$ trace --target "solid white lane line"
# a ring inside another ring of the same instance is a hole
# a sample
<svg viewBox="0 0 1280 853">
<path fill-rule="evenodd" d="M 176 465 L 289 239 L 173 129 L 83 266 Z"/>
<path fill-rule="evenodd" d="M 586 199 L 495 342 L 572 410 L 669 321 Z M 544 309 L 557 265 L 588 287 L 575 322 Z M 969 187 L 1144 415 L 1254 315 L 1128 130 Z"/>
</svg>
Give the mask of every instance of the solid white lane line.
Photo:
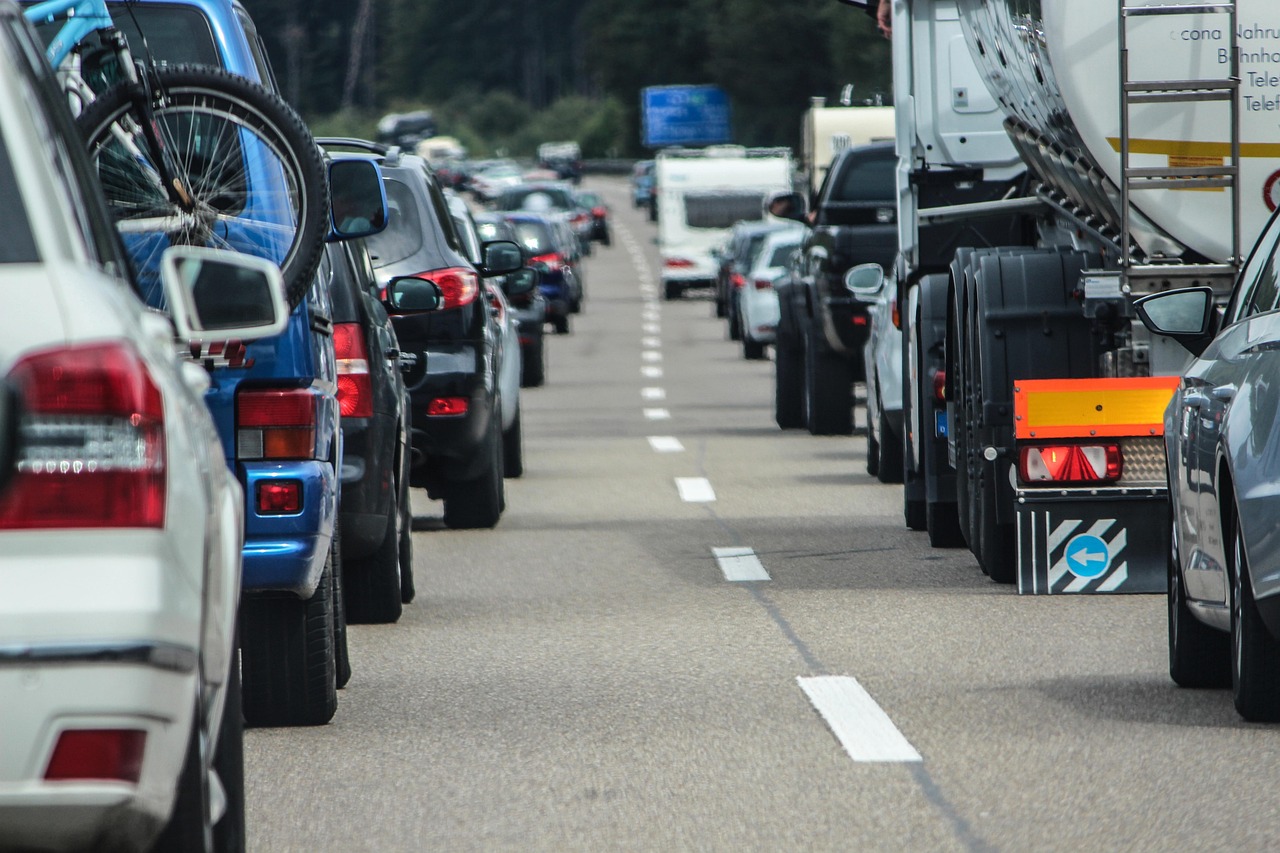
<svg viewBox="0 0 1280 853">
<path fill-rule="evenodd" d="M 649 362 L 660 362 L 662 359 L 662 352 L 655 350 L 646 350 L 641 353 L 642 360 Z"/>
<path fill-rule="evenodd" d="M 651 447 L 655 452 L 664 453 L 674 453 L 683 452 L 685 449 L 679 439 L 673 436 L 649 436 L 647 439 Z"/>
<path fill-rule="evenodd" d="M 643 411 L 644 417 L 649 420 L 667 420 L 671 419 L 671 414 L 666 408 L 645 408 Z"/>
<path fill-rule="evenodd" d="M 847 753 L 856 762 L 921 762 L 922 758 L 901 733 L 886 714 L 855 678 L 844 676 L 821 676 L 817 677 L 798 677 L 797 682 L 815 708 L 824 719 Z"/>
<path fill-rule="evenodd" d="M 641 397 L 646 400 L 656 401 L 666 399 L 666 394 L 665 389 L 658 387 L 646 387 L 641 390 Z"/>
<path fill-rule="evenodd" d="M 712 552 L 726 580 L 732 582 L 767 581 L 771 579 L 758 557 L 750 547 L 713 547 Z"/>
<path fill-rule="evenodd" d="M 676 477 L 675 481 L 681 499 L 686 502 L 713 502 L 717 499 L 709 481 L 705 478 L 684 478 Z"/>
<path fill-rule="evenodd" d="M 646 378 L 655 379 L 663 377 L 663 368 L 659 366 L 648 365 L 641 367 L 641 374 Z"/>
</svg>

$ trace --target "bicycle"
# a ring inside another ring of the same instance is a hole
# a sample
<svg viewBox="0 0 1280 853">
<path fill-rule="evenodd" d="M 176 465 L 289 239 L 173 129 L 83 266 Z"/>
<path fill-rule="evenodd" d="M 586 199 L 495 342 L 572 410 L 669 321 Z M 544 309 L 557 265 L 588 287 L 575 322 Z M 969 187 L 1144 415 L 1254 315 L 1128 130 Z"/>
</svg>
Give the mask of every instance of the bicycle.
<svg viewBox="0 0 1280 853">
<path fill-rule="evenodd" d="M 24 16 L 34 25 L 62 24 L 48 44 L 47 57 L 64 83 L 113 217 L 149 303 L 160 301 L 159 257 L 169 245 L 207 246 L 249 253 L 280 265 L 290 307 L 301 301 L 320 262 L 327 229 L 327 177 L 321 153 L 298 114 L 275 94 L 246 78 L 213 67 L 192 65 L 160 66 L 149 58 L 144 64 L 136 62 L 124 35 L 115 25 L 106 0 L 47 0 L 25 7 Z M 89 42 L 97 34 L 98 46 Z"/>
</svg>

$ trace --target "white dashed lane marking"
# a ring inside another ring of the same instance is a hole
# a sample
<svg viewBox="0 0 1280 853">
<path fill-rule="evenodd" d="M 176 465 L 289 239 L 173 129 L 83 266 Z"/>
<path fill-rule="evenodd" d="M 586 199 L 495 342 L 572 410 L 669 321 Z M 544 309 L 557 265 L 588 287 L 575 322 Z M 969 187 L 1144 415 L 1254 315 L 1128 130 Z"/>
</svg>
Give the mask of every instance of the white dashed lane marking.
<svg viewBox="0 0 1280 853">
<path fill-rule="evenodd" d="M 641 342 L 643 347 L 650 348 L 661 348 L 661 340 L 657 337 L 644 337 Z"/>
<path fill-rule="evenodd" d="M 855 678 L 844 676 L 821 676 L 817 677 L 798 677 L 797 682 L 815 708 L 826 722 L 848 755 L 856 762 L 921 762 L 922 758 L 901 733 L 882 709 Z"/>
<path fill-rule="evenodd" d="M 657 401 L 666 399 L 666 390 L 660 387 L 646 387 L 641 389 L 641 395 L 644 400 Z"/>
<path fill-rule="evenodd" d="M 654 350 L 644 350 L 641 355 L 643 361 L 650 362 L 660 362 L 662 359 L 662 355 L 660 351 Z"/>
<path fill-rule="evenodd" d="M 657 323 L 644 323 L 642 326 L 642 331 L 648 335 L 659 335 L 662 327 Z"/>
<path fill-rule="evenodd" d="M 659 366 L 649 365 L 641 367 L 641 373 L 645 378 L 656 379 L 663 377 L 663 368 Z"/>
<path fill-rule="evenodd" d="M 669 420 L 671 416 L 670 412 L 664 408 L 645 408 L 643 411 L 644 417 L 649 420 Z"/>
<path fill-rule="evenodd" d="M 647 439 L 651 447 L 655 452 L 662 453 L 676 453 L 683 452 L 685 449 L 679 439 L 673 436 L 649 436 Z"/>
<path fill-rule="evenodd" d="M 709 481 L 705 478 L 685 478 L 677 477 L 675 481 L 680 498 L 686 502 L 714 502 L 716 498 L 715 493 Z"/>
<path fill-rule="evenodd" d="M 751 547 L 714 547 L 712 552 L 726 580 L 733 582 L 768 581 L 772 579 Z"/>
</svg>

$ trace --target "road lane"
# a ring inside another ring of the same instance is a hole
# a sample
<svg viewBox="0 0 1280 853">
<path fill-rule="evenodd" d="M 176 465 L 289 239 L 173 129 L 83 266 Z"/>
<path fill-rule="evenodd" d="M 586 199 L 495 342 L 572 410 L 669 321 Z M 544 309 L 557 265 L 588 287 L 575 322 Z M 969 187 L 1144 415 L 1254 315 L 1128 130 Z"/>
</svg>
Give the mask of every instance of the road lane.
<svg viewBox="0 0 1280 853">
<path fill-rule="evenodd" d="M 964 551 L 938 551 L 902 526 L 901 492 L 863 474 L 864 438 L 816 438 L 772 425 L 772 363 L 744 361 L 705 298 L 656 303 L 655 229 L 629 209 L 623 182 L 598 181 L 619 219 L 614 245 L 588 260 L 586 305 L 569 336 L 550 336 L 548 385 L 523 393 L 526 474 L 508 485 L 508 512 L 494 531 L 445 531 L 438 505 L 414 495 L 417 597 L 397 626 L 352 626 L 353 675 L 332 725 L 313 730 L 255 730 L 247 733 L 249 832 L 253 850 L 896 850 L 1261 849 L 1274 843 L 1280 823 L 1271 804 L 1279 731 L 1238 723 L 1224 691 L 1177 691 L 1165 675 L 1163 600 L 1157 597 L 1021 598 L 985 580 Z M 796 679 L 853 677 L 923 760 L 917 764 L 854 763 Z M 730 582 L 717 561 L 715 548 L 749 549 L 767 569 L 768 582 Z M 673 485 L 677 478 L 706 478 L 716 502 L 684 503 Z M 648 421 L 642 391 L 660 379 L 669 420 Z M 644 362 L 646 337 L 660 337 L 661 365 Z"/>
</svg>

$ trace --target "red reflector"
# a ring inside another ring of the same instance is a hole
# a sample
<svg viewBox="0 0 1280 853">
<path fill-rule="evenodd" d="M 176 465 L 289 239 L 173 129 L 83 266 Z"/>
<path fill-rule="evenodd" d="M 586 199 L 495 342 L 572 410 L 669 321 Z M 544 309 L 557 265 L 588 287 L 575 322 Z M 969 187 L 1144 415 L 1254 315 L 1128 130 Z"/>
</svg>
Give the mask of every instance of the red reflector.
<svg viewBox="0 0 1280 853">
<path fill-rule="evenodd" d="M 1030 484 L 1059 485 L 1077 483 L 1101 483 L 1118 481 L 1124 464 L 1119 444 L 1102 445 L 1063 445 L 1022 447 L 1019 454 L 1019 474 L 1023 482 Z"/>
<path fill-rule="evenodd" d="M 258 483 L 256 487 L 256 505 L 258 514 L 296 514 L 302 511 L 302 483 L 297 480 L 272 480 Z"/>
<path fill-rule="evenodd" d="M 673 268 L 688 268 L 694 266 L 694 262 L 690 260 L 682 258 L 665 258 L 663 262 L 664 267 Z"/>
<path fill-rule="evenodd" d="M 140 730 L 68 730 L 60 734 L 44 776 L 47 781 L 104 780 L 137 783 L 140 776 L 146 733 Z"/>
<path fill-rule="evenodd" d="M 773 285 L 771 280 L 765 279 L 756 279 L 754 282 L 754 286 L 756 290 L 767 290 L 772 289 Z"/>
<path fill-rule="evenodd" d="M 458 416 L 467 414 L 469 407 L 469 400 L 465 397 L 447 397 L 433 399 L 427 406 L 427 416 Z"/>
<path fill-rule="evenodd" d="M 946 374 L 944 370 L 938 370 L 934 372 L 932 383 L 933 385 L 933 392 L 935 399 L 941 401 L 945 400 Z"/>
<path fill-rule="evenodd" d="M 16 477 L 0 503 L 0 529 L 143 527 L 158 528 L 164 525 L 167 484 L 163 400 L 144 362 L 130 346 L 118 342 L 54 350 L 28 355 L 15 365 L 9 376 L 21 392 L 25 407 Z"/>
<path fill-rule="evenodd" d="M 894 327 L 901 329 L 901 318 L 897 301 L 898 300 L 894 299 L 891 302 L 891 321 Z"/>
<path fill-rule="evenodd" d="M 535 340 L 531 337 L 520 336 L 518 339 L 518 343 L 523 346 L 527 345 L 531 345 Z"/>
<path fill-rule="evenodd" d="M 730 275 L 730 282 L 731 286 L 736 289 L 742 289 L 745 285 L 745 278 L 740 274 L 735 272 Z"/>
<path fill-rule="evenodd" d="M 861 315 L 856 315 L 852 317 L 852 325 L 861 327 L 866 326 L 870 323 L 868 317 Z"/>
</svg>

